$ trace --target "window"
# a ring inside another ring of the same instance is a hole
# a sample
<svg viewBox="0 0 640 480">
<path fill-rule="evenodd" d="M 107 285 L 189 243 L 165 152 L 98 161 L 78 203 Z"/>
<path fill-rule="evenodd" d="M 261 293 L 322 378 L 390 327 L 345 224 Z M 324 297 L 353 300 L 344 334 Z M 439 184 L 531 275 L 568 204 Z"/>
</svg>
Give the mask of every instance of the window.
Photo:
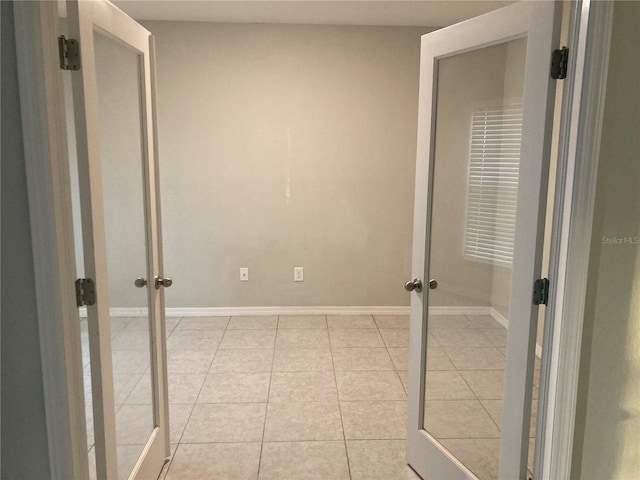
<svg viewBox="0 0 640 480">
<path fill-rule="evenodd" d="M 515 225 L 522 125 L 522 104 L 496 107 L 485 107 L 475 110 L 472 115 L 471 140 L 468 182 L 467 213 L 466 217 L 464 255 L 470 259 L 508 266 L 512 264 Z"/>
</svg>

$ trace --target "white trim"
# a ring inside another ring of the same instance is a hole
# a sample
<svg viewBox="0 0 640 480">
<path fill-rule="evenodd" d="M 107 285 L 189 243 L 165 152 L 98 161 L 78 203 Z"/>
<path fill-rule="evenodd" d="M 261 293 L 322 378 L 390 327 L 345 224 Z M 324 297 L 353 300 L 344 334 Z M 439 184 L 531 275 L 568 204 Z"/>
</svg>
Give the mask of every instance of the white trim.
<svg viewBox="0 0 640 480">
<path fill-rule="evenodd" d="M 14 8 L 21 109 L 35 278 L 35 300 L 37 304 L 49 458 L 52 478 L 88 478 L 88 467 L 80 327 L 75 301 L 75 264 L 65 111 L 62 78 L 58 63 L 57 35 L 58 31 L 57 4 L 53 2 L 14 2 Z"/>
<path fill-rule="evenodd" d="M 193 317 L 216 316 L 285 315 L 409 315 L 409 306 L 257 306 L 255 307 L 209 307 L 195 308 L 189 307 L 165 308 L 166 317 Z M 110 308 L 111 317 L 140 317 L 149 315 L 147 309 L 141 308 Z M 86 307 L 80 309 L 80 316 L 86 317 Z M 441 314 L 460 314 L 455 312 Z"/>
<path fill-rule="evenodd" d="M 546 323 L 549 334 L 545 338 L 549 359 L 543 359 L 540 398 L 547 398 L 545 409 L 539 409 L 535 466 L 536 478 L 545 479 L 570 478 L 577 393 L 589 254 L 590 250 L 600 141 L 603 117 L 613 12 L 613 2 L 584 1 L 576 3 L 571 19 L 569 40 L 570 52 L 570 64 L 564 92 L 562 122 L 558 163 L 558 175 L 551 250 L 550 272 L 551 284 Z"/>
<path fill-rule="evenodd" d="M 490 310 L 489 314 L 490 314 L 492 318 L 502 325 L 505 329 L 508 329 L 509 319 L 495 309 L 496 308 L 491 307 Z"/>
</svg>

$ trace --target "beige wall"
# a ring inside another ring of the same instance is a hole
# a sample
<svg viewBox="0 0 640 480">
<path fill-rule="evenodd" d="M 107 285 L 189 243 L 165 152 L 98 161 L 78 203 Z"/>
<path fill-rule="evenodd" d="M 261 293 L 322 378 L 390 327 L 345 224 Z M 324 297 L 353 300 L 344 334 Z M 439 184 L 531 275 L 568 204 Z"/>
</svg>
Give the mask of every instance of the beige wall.
<svg viewBox="0 0 640 480">
<path fill-rule="evenodd" d="M 266 306 L 273 305 L 408 305 L 409 297 L 401 287 L 410 274 L 420 35 L 429 29 L 406 28 L 209 24 L 203 23 L 145 22 L 156 37 L 158 82 L 160 158 L 165 260 L 165 272 L 176 280 L 166 299 L 168 307 Z M 293 283 L 293 266 L 304 266 L 305 282 Z M 239 267 L 249 267 L 250 282 L 239 282 Z"/>
<path fill-rule="evenodd" d="M 579 391 L 572 478 L 593 480 L 608 479 L 630 480 L 639 478 L 640 471 L 640 247 L 637 242 L 640 238 L 640 53 L 640 2 L 615 2 L 614 23 L 606 96 L 605 112 L 599 163 L 591 254 L 589 260 L 588 289 L 579 384 Z M 631 239 L 631 243 L 613 243 L 617 239 Z"/>
</svg>

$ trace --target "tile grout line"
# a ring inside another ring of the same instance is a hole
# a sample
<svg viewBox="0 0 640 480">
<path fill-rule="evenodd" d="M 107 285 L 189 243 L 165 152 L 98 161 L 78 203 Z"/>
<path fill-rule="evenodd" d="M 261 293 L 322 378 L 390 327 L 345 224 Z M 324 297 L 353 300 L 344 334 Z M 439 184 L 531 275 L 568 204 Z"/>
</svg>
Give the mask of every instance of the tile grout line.
<svg viewBox="0 0 640 480">
<path fill-rule="evenodd" d="M 260 476 L 260 472 L 262 461 L 262 457 L 264 445 L 264 441 L 266 429 L 267 416 L 269 408 L 270 392 L 273 376 L 273 367 L 275 362 L 276 348 L 280 315 L 277 316 L 275 333 L 274 337 L 273 352 L 271 364 L 269 384 L 267 391 L 267 395 L 265 407 L 265 414 L 263 423 L 263 427 L 262 438 L 260 444 L 260 452 L 258 457 L 258 461 L 257 480 L 259 480 Z"/>
<path fill-rule="evenodd" d="M 337 380 L 335 367 L 333 355 L 333 350 L 331 342 L 331 337 L 328 326 L 328 321 L 325 315 L 325 321 L 327 325 L 327 335 L 329 343 L 329 349 L 331 357 L 333 375 L 336 388 L 336 393 L 341 425 L 343 436 L 343 441 L 344 445 L 349 477 L 350 480 L 352 479 L 351 467 L 349 457 L 349 453 L 347 444 L 346 439 L 346 435 L 344 425 L 340 396 L 337 384 Z"/>
</svg>

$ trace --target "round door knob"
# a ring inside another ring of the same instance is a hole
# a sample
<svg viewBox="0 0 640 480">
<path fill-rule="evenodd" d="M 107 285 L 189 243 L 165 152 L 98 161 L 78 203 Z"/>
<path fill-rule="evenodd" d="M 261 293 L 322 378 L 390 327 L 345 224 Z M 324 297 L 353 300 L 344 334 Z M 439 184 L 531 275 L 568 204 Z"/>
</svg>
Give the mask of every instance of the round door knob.
<svg viewBox="0 0 640 480">
<path fill-rule="evenodd" d="M 433 279 L 432 278 L 429 282 L 429 288 L 432 289 L 436 289 L 438 287 L 438 283 L 437 280 Z"/>
<path fill-rule="evenodd" d="M 137 288 L 144 288 L 147 284 L 147 283 L 146 279 L 140 277 L 136 279 L 134 283 Z"/>
<path fill-rule="evenodd" d="M 173 282 L 171 278 L 169 277 L 164 278 L 158 277 L 156 277 L 155 282 L 156 288 L 160 288 L 161 286 L 167 288 L 171 286 Z"/>
<path fill-rule="evenodd" d="M 422 282 L 421 280 L 416 278 L 414 280 L 406 282 L 404 285 L 405 290 L 409 291 L 410 292 L 415 290 L 417 292 L 421 292 L 422 290 Z"/>
</svg>

